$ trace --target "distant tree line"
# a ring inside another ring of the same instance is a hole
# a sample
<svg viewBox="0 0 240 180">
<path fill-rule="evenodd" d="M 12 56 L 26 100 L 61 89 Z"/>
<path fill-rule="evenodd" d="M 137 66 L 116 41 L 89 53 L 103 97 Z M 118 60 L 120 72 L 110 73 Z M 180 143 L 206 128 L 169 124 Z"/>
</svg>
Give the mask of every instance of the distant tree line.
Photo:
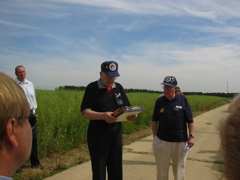
<svg viewBox="0 0 240 180">
<path fill-rule="evenodd" d="M 233 98 L 234 97 L 236 93 L 221 93 L 217 92 L 215 93 L 211 93 L 205 92 L 207 93 L 199 92 L 183 92 L 185 96 L 186 95 L 204 95 L 215 96 L 222 97 Z"/>
<path fill-rule="evenodd" d="M 183 91 L 184 95 L 205 95 L 214 96 L 223 97 L 232 98 L 238 93 L 218 93 L 220 92 L 212 93 L 195 92 L 184 92 Z M 60 86 L 57 88 L 54 89 L 56 90 L 77 90 L 84 91 L 86 88 L 86 86 L 71 86 L 68 85 L 64 86 Z M 158 91 L 143 89 L 136 89 L 130 88 L 132 89 L 126 89 L 124 90 L 128 93 L 134 92 L 138 92 L 155 93 L 159 93 L 159 94 L 163 93 L 162 91 Z"/>
<path fill-rule="evenodd" d="M 132 89 L 125 89 L 125 92 L 129 93 L 132 92 L 140 92 L 153 93 L 159 93 L 159 94 L 163 92 L 151 90 L 143 89 L 134 89 L 130 88 Z"/>
<path fill-rule="evenodd" d="M 57 88 L 54 89 L 56 90 L 80 90 L 82 91 L 86 89 L 86 86 L 72 86 L 66 85 L 68 86 L 60 86 Z M 156 91 L 144 89 L 134 89 L 130 88 L 132 89 L 125 89 L 125 92 L 140 92 L 155 93 L 161 93 L 160 91 Z"/>
<path fill-rule="evenodd" d="M 82 91 L 86 89 L 86 86 L 72 86 L 66 85 L 68 86 L 60 86 L 57 88 L 54 89 L 56 90 L 81 90 Z"/>
</svg>

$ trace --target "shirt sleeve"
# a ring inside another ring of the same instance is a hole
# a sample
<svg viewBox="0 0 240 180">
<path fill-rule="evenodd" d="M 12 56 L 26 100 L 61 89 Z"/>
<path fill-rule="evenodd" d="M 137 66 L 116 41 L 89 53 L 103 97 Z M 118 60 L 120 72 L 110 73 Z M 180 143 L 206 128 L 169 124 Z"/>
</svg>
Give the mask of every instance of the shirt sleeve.
<svg viewBox="0 0 240 180">
<path fill-rule="evenodd" d="M 92 91 L 93 87 L 92 89 L 92 84 L 89 84 L 86 88 L 82 101 L 80 108 L 81 112 L 83 113 L 85 110 L 90 109 L 93 107 L 93 102 L 92 97 L 93 99 Z"/>
<path fill-rule="evenodd" d="M 185 114 L 186 122 L 189 123 L 193 123 L 194 122 L 193 119 L 191 108 L 185 96 L 183 96 L 185 100 L 186 110 Z"/>
<path fill-rule="evenodd" d="M 155 104 L 152 117 L 152 121 L 158 121 L 159 119 L 158 120 L 159 107 L 158 109 L 159 105 L 158 106 L 159 102 L 158 103 L 159 99 L 158 98 L 155 103 Z"/>
<path fill-rule="evenodd" d="M 122 96 L 123 94 L 124 101 L 124 105 L 127 106 L 131 106 L 130 102 L 126 94 L 124 89 L 121 84 L 119 84 L 121 91 Z"/>
</svg>

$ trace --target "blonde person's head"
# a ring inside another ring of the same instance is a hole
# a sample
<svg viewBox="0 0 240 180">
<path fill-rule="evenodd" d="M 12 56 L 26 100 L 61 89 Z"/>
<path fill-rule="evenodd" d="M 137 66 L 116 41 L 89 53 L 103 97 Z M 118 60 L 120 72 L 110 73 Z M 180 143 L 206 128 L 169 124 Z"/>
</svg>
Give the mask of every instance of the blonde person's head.
<svg viewBox="0 0 240 180">
<path fill-rule="evenodd" d="M 233 112 L 235 109 L 240 103 L 240 94 L 237 94 L 231 102 L 230 102 L 228 110 L 229 112 Z"/>
<path fill-rule="evenodd" d="M 239 180 L 240 174 L 240 123 L 240 104 L 239 104 L 237 105 L 236 105 L 227 118 L 223 123 L 221 126 L 220 134 L 221 138 L 221 143 L 224 154 L 224 175 L 230 180 Z"/>
<path fill-rule="evenodd" d="M 29 104 L 23 91 L 21 87 L 11 78 L 5 74 L 1 72 L 0 73 L 0 147 L 1 145 L 1 141 L 3 140 L 5 132 L 5 127 L 7 123 L 10 119 L 15 118 L 18 122 L 20 125 L 23 118 L 28 116 L 30 111 L 30 109 Z"/>
</svg>

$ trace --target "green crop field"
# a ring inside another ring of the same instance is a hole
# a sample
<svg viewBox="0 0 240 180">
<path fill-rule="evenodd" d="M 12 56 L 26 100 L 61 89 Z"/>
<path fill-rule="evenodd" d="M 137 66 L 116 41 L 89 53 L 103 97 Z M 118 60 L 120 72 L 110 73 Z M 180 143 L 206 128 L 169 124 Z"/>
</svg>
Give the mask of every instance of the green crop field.
<svg viewBox="0 0 240 180">
<path fill-rule="evenodd" d="M 69 150 L 75 147 L 79 147 L 79 143 L 86 142 L 86 135 L 88 123 L 89 120 L 85 119 L 81 116 L 80 110 L 80 106 L 84 92 L 85 91 L 80 91 L 64 90 L 58 91 L 36 90 L 36 92 L 38 107 L 36 113 L 39 117 L 37 127 L 38 136 L 39 152 L 40 157 L 45 157 L 49 153 Z M 129 99 L 132 105 L 144 105 L 145 109 L 134 122 L 123 122 L 123 133 L 130 133 L 137 130 L 142 127 L 149 127 L 151 124 L 151 119 L 152 113 L 156 99 L 159 97 L 159 94 L 153 93 L 139 93 L 134 92 L 130 93 L 127 93 Z M 202 111 L 206 111 L 224 104 L 228 101 L 226 98 L 212 96 L 196 95 L 190 95 L 186 96 L 189 101 L 191 107 L 193 112 Z"/>
</svg>

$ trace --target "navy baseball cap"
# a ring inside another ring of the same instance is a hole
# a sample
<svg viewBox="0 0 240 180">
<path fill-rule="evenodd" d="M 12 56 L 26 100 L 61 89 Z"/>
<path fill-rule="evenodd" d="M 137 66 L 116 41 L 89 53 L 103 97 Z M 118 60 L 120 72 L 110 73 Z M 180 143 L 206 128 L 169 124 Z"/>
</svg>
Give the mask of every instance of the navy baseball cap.
<svg viewBox="0 0 240 180">
<path fill-rule="evenodd" d="M 121 75 L 118 73 L 118 63 L 114 61 L 106 61 L 102 63 L 101 66 L 101 71 L 105 73 L 107 75 L 105 76 L 113 77 L 117 77 Z"/>
<path fill-rule="evenodd" d="M 173 76 L 166 76 L 164 79 L 163 83 L 161 83 L 162 85 L 171 86 L 176 86 L 177 85 L 177 81 L 175 77 Z"/>
</svg>

